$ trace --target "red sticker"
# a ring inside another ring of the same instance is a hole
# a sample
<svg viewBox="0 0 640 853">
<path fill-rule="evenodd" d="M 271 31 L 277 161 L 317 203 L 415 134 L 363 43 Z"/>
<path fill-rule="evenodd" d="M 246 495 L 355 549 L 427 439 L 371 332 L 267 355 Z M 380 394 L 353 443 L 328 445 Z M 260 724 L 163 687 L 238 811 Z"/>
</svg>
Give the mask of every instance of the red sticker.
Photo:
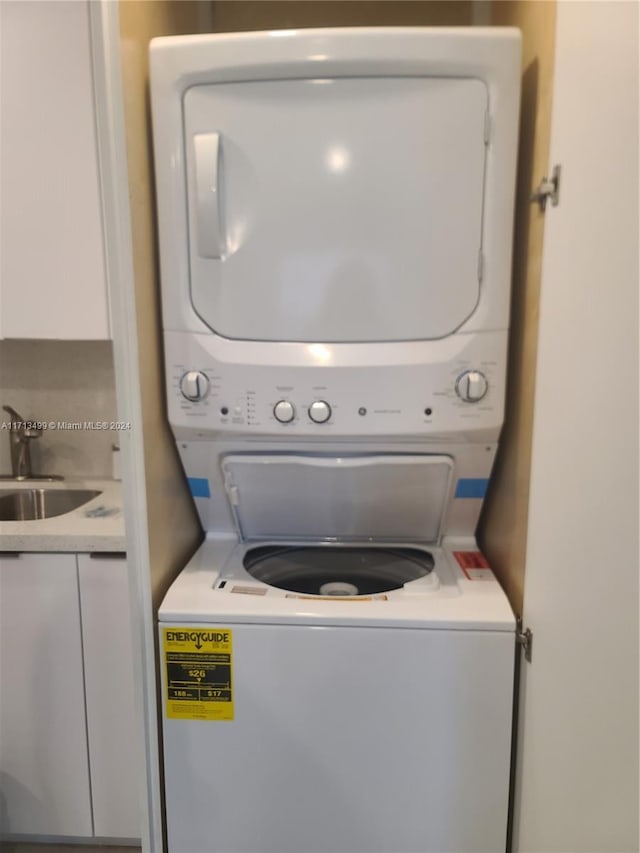
<svg viewBox="0 0 640 853">
<path fill-rule="evenodd" d="M 482 553 L 478 551 L 457 551 L 452 553 L 462 569 L 469 568 L 473 568 L 477 569 L 482 568 L 490 568 L 490 567 Z"/>
<path fill-rule="evenodd" d="M 478 551 L 454 551 L 453 555 L 457 561 L 468 580 L 490 580 L 494 577 L 489 565 L 482 553 Z"/>
</svg>

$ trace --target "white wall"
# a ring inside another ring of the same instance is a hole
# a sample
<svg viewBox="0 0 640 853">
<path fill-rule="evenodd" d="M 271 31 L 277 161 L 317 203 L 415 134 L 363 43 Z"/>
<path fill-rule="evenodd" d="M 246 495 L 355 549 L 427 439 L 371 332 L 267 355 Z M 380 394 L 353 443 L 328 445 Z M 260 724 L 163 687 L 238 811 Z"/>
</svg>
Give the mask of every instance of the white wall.
<svg viewBox="0 0 640 853">
<path fill-rule="evenodd" d="M 560 205 L 546 213 L 534 423 L 532 468 L 523 618 L 534 633 L 533 662 L 524 666 L 515 849 L 523 853 L 630 853 L 638 850 L 638 5 L 632 2 L 558 3 L 551 162 L 563 164 Z"/>
</svg>

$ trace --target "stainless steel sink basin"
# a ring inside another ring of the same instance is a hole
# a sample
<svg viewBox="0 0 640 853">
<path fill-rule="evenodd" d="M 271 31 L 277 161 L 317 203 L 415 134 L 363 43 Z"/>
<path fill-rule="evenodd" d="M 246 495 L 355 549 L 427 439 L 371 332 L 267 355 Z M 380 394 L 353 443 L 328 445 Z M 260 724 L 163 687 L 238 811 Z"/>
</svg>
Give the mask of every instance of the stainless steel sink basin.
<svg viewBox="0 0 640 853">
<path fill-rule="evenodd" d="M 95 490 L 79 489 L 75 490 L 61 489 L 34 488 L 4 493 L 0 492 L 0 521 L 24 521 L 44 519 L 65 514 L 74 510 L 98 496 L 102 492 Z"/>
</svg>

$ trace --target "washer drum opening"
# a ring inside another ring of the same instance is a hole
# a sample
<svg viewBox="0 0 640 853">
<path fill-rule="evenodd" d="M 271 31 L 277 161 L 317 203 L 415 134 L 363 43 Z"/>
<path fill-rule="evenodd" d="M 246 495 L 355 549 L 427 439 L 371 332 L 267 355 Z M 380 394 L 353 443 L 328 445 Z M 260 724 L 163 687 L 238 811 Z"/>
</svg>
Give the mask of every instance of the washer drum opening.
<svg viewBox="0 0 640 853">
<path fill-rule="evenodd" d="M 375 548 L 320 546 L 286 547 L 276 546 L 261 546 L 248 550 L 243 559 L 244 567 L 253 578 L 274 587 L 288 591 L 310 595 L 362 596 L 382 593 L 401 588 L 405 583 L 424 577 L 432 571 L 434 563 L 432 555 L 428 552 L 410 548 Z"/>
</svg>

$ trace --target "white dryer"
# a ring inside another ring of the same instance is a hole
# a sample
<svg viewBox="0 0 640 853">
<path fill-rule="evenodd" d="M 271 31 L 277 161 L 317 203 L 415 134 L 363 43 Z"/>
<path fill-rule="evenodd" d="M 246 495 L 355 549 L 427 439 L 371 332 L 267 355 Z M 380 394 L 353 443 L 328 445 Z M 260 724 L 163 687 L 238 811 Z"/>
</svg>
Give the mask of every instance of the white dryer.
<svg viewBox="0 0 640 853">
<path fill-rule="evenodd" d="M 151 75 L 169 420 L 207 538 L 169 590 L 159 612 L 167 833 L 171 853 L 491 853 L 504 848 L 507 830 L 515 622 L 507 600 L 477 548 L 474 535 L 503 419 L 519 77 L 519 34 L 509 29 L 378 29 L 273 32 L 157 39 L 151 45 Z"/>
</svg>

